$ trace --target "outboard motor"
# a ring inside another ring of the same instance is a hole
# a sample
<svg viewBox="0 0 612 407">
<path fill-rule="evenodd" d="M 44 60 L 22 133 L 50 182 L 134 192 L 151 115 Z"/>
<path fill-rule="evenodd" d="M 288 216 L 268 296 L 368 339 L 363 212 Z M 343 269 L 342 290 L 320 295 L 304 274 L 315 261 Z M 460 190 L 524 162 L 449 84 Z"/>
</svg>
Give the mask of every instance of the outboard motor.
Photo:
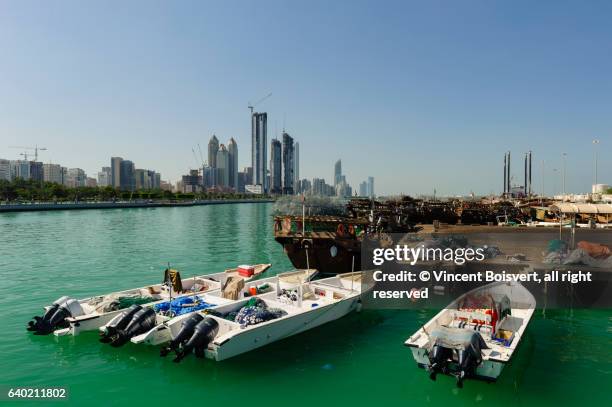
<svg viewBox="0 0 612 407">
<path fill-rule="evenodd" d="M 28 331 L 34 331 L 34 335 L 45 335 L 49 334 L 58 328 L 64 328 L 68 326 L 66 318 L 71 317 L 75 317 L 83 315 L 83 311 L 78 301 L 65 296 L 55 301 L 49 308 L 42 317 L 34 316 L 34 321 L 30 321 L 27 326 Z"/>
<path fill-rule="evenodd" d="M 125 344 L 132 337 L 148 331 L 156 325 L 156 312 L 151 308 L 146 308 L 138 311 L 133 315 L 133 317 L 125 329 L 118 329 L 116 335 L 113 336 L 111 342 L 111 346 L 115 347 L 119 347 Z"/>
<path fill-rule="evenodd" d="M 104 332 L 100 332 L 100 342 L 107 343 L 111 342 L 112 338 L 116 335 L 118 330 L 124 329 L 132 319 L 135 313 L 141 310 L 142 306 L 135 304 L 126 309 L 117 317 L 112 320 L 106 327 Z"/>
<path fill-rule="evenodd" d="M 463 386 L 463 380 L 467 377 L 475 372 L 475 368 L 480 364 L 481 358 L 476 356 L 471 348 L 465 348 L 467 349 L 457 351 L 458 357 L 458 368 L 459 370 L 456 375 L 457 385 L 461 389 Z"/>
<path fill-rule="evenodd" d="M 217 334 L 219 330 L 219 324 L 214 318 L 205 318 L 195 326 L 193 334 L 184 346 L 180 350 L 176 349 L 176 356 L 173 361 L 178 363 L 193 350 L 194 350 L 197 357 L 204 357 L 204 350 Z"/>
<path fill-rule="evenodd" d="M 66 295 L 58 299 L 51 304 L 45 312 L 42 317 L 38 316 L 34 316 L 32 321 L 28 321 L 27 331 L 37 331 L 42 321 L 48 321 L 57 310 L 62 302 L 63 303 L 69 299 Z"/>
<path fill-rule="evenodd" d="M 200 313 L 194 313 L 189 317 L 182 322 L 181 328 L 176 337 L 166 346 L 161 348 L 160 352 L 160 356 L 165 357 L 169 352 L 173 350 L 177 350 L 184 342 L 190 339 L 194 332 L 195 326 L 205 318 Z"/>
<path fill-rule="evenodd" d="M 437 373 L 440 372 L 446 373 L 448 365 L 448 361 L 452 359 L 453 354 L 453 350 L 439 345 L 435 345 L 432 350 L 430 354 L 428 355 L 430 363 L 428 370 L 430 374 L 430 379 L 435 381 Z"/>
</svg>

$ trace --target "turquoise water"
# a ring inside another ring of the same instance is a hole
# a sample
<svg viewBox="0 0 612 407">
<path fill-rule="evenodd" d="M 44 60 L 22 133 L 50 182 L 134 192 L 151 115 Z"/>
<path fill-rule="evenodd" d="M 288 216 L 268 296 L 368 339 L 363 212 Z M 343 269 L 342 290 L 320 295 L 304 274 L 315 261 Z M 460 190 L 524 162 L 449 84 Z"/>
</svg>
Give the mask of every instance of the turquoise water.
<svg viewBox="0 0 612 407">
<path fill-rule="evenodd" d="M 71 396 L 63 405 L 281 405 L 365 405 L 369 404 L 408 405 L 569 405 L 582 403 L 610 405 L 612 378 L 612 313 L 608 310 L 537 310 L 517 354 L 496 384 L 468 381 L 463 389 L 456 389 L 453 380 L 444 376 L 431 383 L 423 370 L 417 368 L 402 341 L 436 313 L 432 311 L 383 311 L 367 310 L 222 363 L 190 357 L 179 364 L 158 356 L 158 349 L 129 344 L 119 350 L 99 343 L 95 331 L 75 337 L 31 336 L 25 329 L 26 322 L 47 304 L 64 294 L 81 297 L 158 282 L 168 261 L 185 276 L 214 272 L 242 263 L 274 263 L 269 275 L 284 271 L 291 267 L 281 248 L 272 238 L 271 204 L 230 204 L 198 207 L 0 214 L 0 257 L 2 334 L 0 338 L 0 384 L 16 386 L 66 386 Z"/>
</svg>

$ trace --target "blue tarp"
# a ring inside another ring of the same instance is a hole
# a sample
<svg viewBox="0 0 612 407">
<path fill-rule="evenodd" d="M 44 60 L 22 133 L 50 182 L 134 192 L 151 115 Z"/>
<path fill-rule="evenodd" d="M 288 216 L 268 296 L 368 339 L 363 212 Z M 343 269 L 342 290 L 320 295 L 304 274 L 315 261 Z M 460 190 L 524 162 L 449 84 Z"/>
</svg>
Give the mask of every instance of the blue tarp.
<svg viewBox="0 0 612 407">
<path fill-rule="evenodd" d="M 160 303 L 155 305 L 154 308 L 156 312 L 166 312 L 170 311 L 174 315 L 180 315 L 208 308 L 214 306 L 214 304 L 210 304 L 205 302 L 201 297 L 195 296 L 189 296 L 187 297 L 183 297 L 177 298 L 171 301 Z"/>
</svg>

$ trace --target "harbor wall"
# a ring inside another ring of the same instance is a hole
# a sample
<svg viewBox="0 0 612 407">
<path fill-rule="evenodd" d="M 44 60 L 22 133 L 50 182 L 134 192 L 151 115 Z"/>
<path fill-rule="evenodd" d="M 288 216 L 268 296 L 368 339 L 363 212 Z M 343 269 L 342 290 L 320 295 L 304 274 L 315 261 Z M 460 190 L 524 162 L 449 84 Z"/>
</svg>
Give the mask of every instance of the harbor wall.
<svg viewBox="0 0 612 407">
<path fill-rule="evenodd" d="M 239 199 L 229 200 L 206 200 L 183 202 L 108 202 L 50 203 L 11 204 L 0 204 L 0 213 L 11 212 L 45 211 L 64 210 L 110 209 L 143 208 L 176 207 L 188 207 L 206 205 L 231 204 L 244 203 L 269 203 L 275 201 L 271 199 Z"/>
</svg>

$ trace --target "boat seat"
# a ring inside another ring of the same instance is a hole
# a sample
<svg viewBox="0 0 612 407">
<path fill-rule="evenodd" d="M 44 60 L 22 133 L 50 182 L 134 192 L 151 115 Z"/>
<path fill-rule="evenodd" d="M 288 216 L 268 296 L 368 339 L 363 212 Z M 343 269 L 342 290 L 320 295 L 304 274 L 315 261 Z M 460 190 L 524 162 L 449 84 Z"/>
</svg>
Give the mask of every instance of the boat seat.
<svg viewBox="0 0 612 407">
<path fill-rule="evenodd" d="M 497 329 L 501 329 L 513 332 L 517 332 L 521 326 L 523 322 L 523 319 L 521 318 L 510 315 L 508 315 L 499 324 Z"/>
</svg>

